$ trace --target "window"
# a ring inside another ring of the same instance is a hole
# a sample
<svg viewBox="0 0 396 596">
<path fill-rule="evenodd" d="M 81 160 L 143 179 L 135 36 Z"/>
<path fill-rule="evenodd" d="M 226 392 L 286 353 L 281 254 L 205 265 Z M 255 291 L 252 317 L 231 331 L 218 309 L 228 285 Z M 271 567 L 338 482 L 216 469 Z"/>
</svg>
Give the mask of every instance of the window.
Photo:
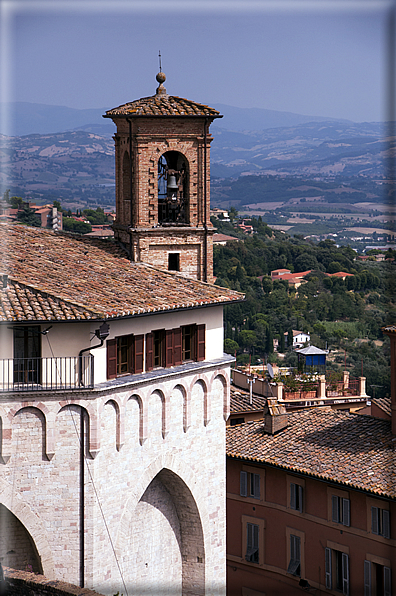
<svg viewBox="0 0 396 596">
<path fill-rule="evenodd" d="M 143 372 L 144 335 L 125 335 L 107 341 L 107 378 L 109 379 L 128 374 L 135 374 Z"/>
<path fill-rule="evenodd" d="M 349 596 L 349 554 L 343 550 L 339 550 L 344 548 L 342 545 L 337 548 L 331 548 L 329 547 L 325 548 L 325 581 L 326 589 L 333 589 L 340 592 L 345 596 Z"/>
<path fill-rule="evenodd" d="M 387 565 L 382 565 L 381 563 L 368 560 L 364 560 L 364 596 L 391 596 L 391 568 Z"/>
<path fill-rule="evenodd" d="M 303 510 L 303 488 L 301 485 L 294 483 L 290 483 L 290 508 L 300 512 L 304 511 Z"/>
<path fill-rule="evenodd" d="M 332 495 L 331 499 L 332 505 L 332 520 L 333 522 L 342 524 L 346 526 L 350 526 L 350 500 L 336 495 Z"/>
<path fill-rule="evenodd" d="M 41 355 L 41 335 L 40 326 L 27 326 L 25 327 L 14 327 L 13 332 L 13 347 L 14 355 L 13 365 L 14 383 L 40 383 L 41 371 L 40 359 Z"/>
<path fill-rule="evenodd" d="M 380 508 L 376 506 L 371 506 L 371 533 L 382 536 L 389 539 L 390 537 L 390 517 L 389 510 Z"/>
<path fill-rule="evenodd" d="M 246 549 L 246 553 L 245 557 L 248 562 L 255 563 L 259 564 L 259 525 L 251 523 L 247 523 L 246 531 L 247 539 Z"/>
<path fill-rule="evenodd" d="M 169 253 L 168 256 L 168 270 L 171 271 L 180 271 L 180 253 Z"/>
<path fill-rule="evenodd" d="M 244 471 L 242 470 L 240 473 L 240 495 L 246 497 L 248 496 L 256 499 L 260 499 L 260 474 Z"/>
<path fill-rule="evenodd" d="M 300 537 L 292 534 L 290 534 L 290 557 L 287 572 L 293 575 L 300 577 L 301 575 L 301 542 Z"/>
<path fill-rule="evenodd" d="M 168 367 L 181 365 L 185 361 L 201 361 L 205 360 L 205 325 L 196 325 L 194 324 L 173 329 L 163 330 L 156 330 L 146 335 L 146 372 L 158 367 Z"/>
<path fill-rule="evenodd" d="M 232 426 L 244 423 L 245 422 L 245 418 L 241 417 L 237 417 L 239 418 L 231 418 L 230 421 L 230 426 Z"/>
</svg>

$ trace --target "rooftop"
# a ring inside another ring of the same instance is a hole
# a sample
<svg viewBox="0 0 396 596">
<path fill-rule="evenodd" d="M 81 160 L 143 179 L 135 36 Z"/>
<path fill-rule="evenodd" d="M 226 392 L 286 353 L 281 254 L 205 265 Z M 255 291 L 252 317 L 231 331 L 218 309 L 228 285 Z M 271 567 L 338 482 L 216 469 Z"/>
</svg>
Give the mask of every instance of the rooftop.
<svg viewBox="0 0 396 596">
<path fill-rule="evenodd" d="M 251 412 L 259 410 L 263 410 L 266 404 L 266 398 L 262 396 L 252 395 L 252 404 L 250 404 L 250 396 L 249 392 L 231 385 L 230 390 L 230 411 L 232 414 L 240 412 Z"/>
<path fill-rule="evenodd" d="M 258 462 L 279 467 L 287 470 L 374 493 L 378 495 L 396 498 L 396 469 L 394 449 L 396 445 L 392 441 L 391 425 L 389 421 L 358 415 L 325 407 L 288 414 L 288 427 L 274 435 L 265 434 L 263 420 L 227 427 L 227 442 L 226 451 L 228 457 Z"/>
<path fill-rule="evenodd" d="M 0 288 L 0 321 L 69 320 L 109 319 L 177 309 L 228 303 L 241 300 L 244 296 L 237 292 L 157 269 L 147 264 L 130 262 L 124 251 L 115 243 L 51 230 L 1 223 L 0 227 L 1 273 L 9 275 L 6 288 Z"/>
<path fill-rule="evenodd" d="M 166 79 L 165 74 L 160 71 L 156 78 L 159 84 L 155 95 L 136 100 L 106 111 L 105 118 L 122 117 L 149 117 L 162 116 L 203 117 L 218 118 L 222 117 L 218 111 L 206 105 L 200 104 L 187 99 L 168 95 L 163 84 Z"/>
</svg>

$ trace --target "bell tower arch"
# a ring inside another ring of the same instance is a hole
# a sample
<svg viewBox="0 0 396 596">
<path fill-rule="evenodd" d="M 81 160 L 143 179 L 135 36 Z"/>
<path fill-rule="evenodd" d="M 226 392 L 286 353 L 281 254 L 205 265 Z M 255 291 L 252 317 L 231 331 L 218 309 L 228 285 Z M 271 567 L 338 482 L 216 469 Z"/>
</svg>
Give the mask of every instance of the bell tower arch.
<svg viewBox="0 0 396 596">
<path fill-rule="evenodd" d="M 168 95 L 164 86 L 165 74 L 160 71 L 156 78 L 159 84 L 155 95 L 137 100 L 107 111 L 104 117 L 112 119 L 118 128 L 115 135 L 116 183 L 116 219 L 114 223 L 115 239 L 125 247 L 133 261 L 144 262 L 165 270 L 178 271 L 182 274 L 202 281 L 213 282 L 213 228 L 210 222 L 210 145 L 212 138 L 208 128 L 215 118 L 222 117 L 217 110 L 189 100 Z"/>
</svg>

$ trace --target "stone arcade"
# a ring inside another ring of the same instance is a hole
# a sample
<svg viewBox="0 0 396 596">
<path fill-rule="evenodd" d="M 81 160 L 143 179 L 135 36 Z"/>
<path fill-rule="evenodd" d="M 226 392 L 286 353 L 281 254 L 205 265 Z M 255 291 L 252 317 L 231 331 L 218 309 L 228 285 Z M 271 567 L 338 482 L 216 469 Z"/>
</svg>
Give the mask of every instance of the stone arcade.
<svg viewBox="0 0 396 596">
<path fill-rule="evenodd" d="M 107 113 L 116 120 L 117 200 L 116 235 L 122 245 L 24 226 L 0 226 L 2 262 L 1 294 L 0 381 L 1 458 L 0 469 L 0 563 L 9 567 L 40 572 L 49 578 L 63 580 L 109 594 L 225 595 L 225 420 L 229 413 L 230 357 L 223 354 L 223 305 L 243 299 L 241 294 L 199 281 L 212 278 L 211 234 L 205 212 L 209 213 L 208 124 L 218 114 L 212 109 L 158 92 L 155 96 Z M 157 106 L 153 117 L 119 118 L 116 111 L 133 112 L 131 106 L 142 103 Z M 170 117 L 166 106 L 176 105 L 176 114 Z"/>
</svg>

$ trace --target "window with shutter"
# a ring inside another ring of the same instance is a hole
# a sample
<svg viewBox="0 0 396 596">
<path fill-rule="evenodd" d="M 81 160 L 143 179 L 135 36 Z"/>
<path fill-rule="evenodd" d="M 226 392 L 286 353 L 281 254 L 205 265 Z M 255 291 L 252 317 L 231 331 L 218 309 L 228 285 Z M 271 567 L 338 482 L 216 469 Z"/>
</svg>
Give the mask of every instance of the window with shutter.
<svg viewBox="0 0 396 596">
<path fill-rule="evenodd" d="M 134 363 L 133 370 L 129 371 L 137 374 L 142 373 L 144 369 L 144 335 L 138 335 L 134 337 L 134 350 L 133 348 Z"/>
<path fill-rule="evenodd" d="M 175 366 L 181 365 L 183 360 L 182 355 L 182 328 L 177 328 L 173 330 L 173 362 Z"/>
<path fill-rule="evenodd" d="M 151 333 L 146 334 L 146 371 L 151 371 L 154 367 L 154 336 L 155 332 Z"/>
<path fill-rule="evenodd" d="M 107 378 L 110 379 L 117 377 L 117 339 L 110 339 L 112 340 L 107 340 L 106 344 L 107 362 Z"/>
<path fill-rule="evenodd" d="M 389 539 L 390 537 L 390 515 L 389 510 L 383 509 L 372 505 L 371 510 L 371 533 L 382 536 Z"/>
<path fill-rule="evenodd" d="M 326 589 L 332 589 L 332 556 L 331 549 L 329 548 L 325 548 L 325 583 Z"/>
<path fill-rule="evenodd" d="M 290 485 L 290 508 L 300 512 L 302 512 L 303 508 L 302 504 L 303 494 L 303 488 L 300 484 L 292 483 Z"/>
<path fill-rule="evenodd" d="M 197 361 L 204 361 L 205 359 L 205 326 L 204 324 L 202 325 L 197 325 L 197 334 L 196 332 L 197 338 Z"/>
<path fill-rule="evenodd" d="M 260 499 L 260 476 L 261 475 L 252 473 L 251 475 L 250 473 L 250 494 L 253 498 Z"/>
<path fill-rule="evenodd" d="M 383 570 L 384 584 L 384 596 L 392 596 L 391 591 L 392 590 L 391 583 L 391 570 L 388 566 L 384 566 Z"/>
<path fill-rule="evenodd" d="M 290 534 L 290 559 L 287 571 L 289 573 L 296 576 L 301 576 L 301 542 L 300 537 Z"/>
<path fill-rule="evenodd" d="M 349 558 L 348 554 L 344 553 L 342 553 L 342 585 L 343 595 L 345 596 L 349 596 Z"/>
<path fill-rule="evenodd" d="M 162 330 L 157 330 L 153 331 L 153 365 L 155 368 L 160 367 L 166 367 L 165 348 L 165 329 L 160 329 Z M 146 345 L 146 350 L 148 349 Z"/>
<path fill-rule="evenodd" d="M 247 482 L 248 476 L 247 472 L 243 471 L 241 471 L 240 474 L 240 496 L 247 497 Z"/>
<path fill-rule="evenodd" d="M 364 564 L 364 596 L 371 596 L 371 562 L 365 559 Z"/>
<path fill-rule="evenodd" d="M 350 501 L 349 499 L 334 495 L 333 494 L 331 498 L 332 514 L 332 520 L 333 522 L 342 524 L 346 526 L 350 526 Z"/>
<path fill-rule="evenodd" d="M 173 330 L 166 330 L 165 339 L 166 346 L 165 350 L 166 356 L 166 367 L 170 367 L 173 366 Z"/>
<path fill-rule="evenodd" d="M 246 553 L 245 557 L 248 562 L 259 563 L 259 526 L 251 523 L 247 523 L 247 542 Z"/>
<path fill-rule="evenodd" d="M 382 534 L 385 538 L 390 539 L 390 515 L 389 510 L 382 509 Z"/>
</svg>

